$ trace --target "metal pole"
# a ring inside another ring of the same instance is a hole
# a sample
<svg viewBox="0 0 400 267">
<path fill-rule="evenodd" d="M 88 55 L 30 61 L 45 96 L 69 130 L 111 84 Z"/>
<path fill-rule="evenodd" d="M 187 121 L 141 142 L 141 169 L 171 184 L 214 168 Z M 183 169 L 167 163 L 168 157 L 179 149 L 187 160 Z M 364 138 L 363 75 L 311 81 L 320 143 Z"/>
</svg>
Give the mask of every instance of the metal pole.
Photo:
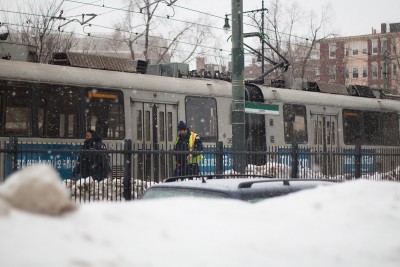
<svg viewBox="0 0 400 267">
<path fill-rule="evenodd" d="M 264 45 L 264 0 L 262 0 L 262 38 L 261 43 L 262 57 L 261 74 L 264 74 L 264 48 L 265 50 Z M 264 76 L 262 77 L 263 83 L 264 85 Z"/>
<path fill-rule="evenodd" d="M 387 68 L 388 64 L 387 66 L 387 59 L 388 59 L 387 55 L 387 51 L 385 48 L 384 55 L 383 74 L 383 80 L 384 84 L 383 87 L 384 89 L 388 89 L 388 77 L 387 72 L 388 74 Z"/>
<path fill-rule="evenodd" d="M 244 110 L 245 102 L 244 73 L 244 58 L 243 35 L 243 0 L 232 0 L 232 136 L 232 141 L 233 151 L 241 152 L 245 151 L 245 114 Z M 234 170 L 242 174 L 245 172 L 245 157 L 244 153 L 240 153 L 238 154 L 234 154 Z"/>
</svg>

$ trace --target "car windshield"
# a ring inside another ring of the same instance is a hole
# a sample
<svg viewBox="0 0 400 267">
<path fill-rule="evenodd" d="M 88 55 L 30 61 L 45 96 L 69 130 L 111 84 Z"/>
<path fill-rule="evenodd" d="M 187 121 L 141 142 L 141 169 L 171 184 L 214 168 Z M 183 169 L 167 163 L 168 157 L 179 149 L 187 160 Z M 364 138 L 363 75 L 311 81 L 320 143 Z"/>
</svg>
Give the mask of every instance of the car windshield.
<svg viewBox="0 0 400 267">
<path fill-rule="evenodd" d="M 169 188 L 163 187 L 161 188 L 151 188 L 146 191 L 142 198 L 143 199 L 169 198 L 172 197 L 190 197 L 211 198 L 227 198 L 228 196 L 227 194 L 220 192 L 215 191 L 194 189 L 176 188 Z"/>
</svg>

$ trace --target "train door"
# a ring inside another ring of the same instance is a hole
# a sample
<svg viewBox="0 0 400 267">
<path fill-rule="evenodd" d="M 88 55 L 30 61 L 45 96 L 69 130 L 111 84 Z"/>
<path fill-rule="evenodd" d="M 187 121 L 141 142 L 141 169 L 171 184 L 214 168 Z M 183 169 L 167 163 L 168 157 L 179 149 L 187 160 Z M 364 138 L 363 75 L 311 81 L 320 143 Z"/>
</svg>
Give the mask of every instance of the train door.
<svg viewBox="0 0 400 267">
<path fill-rule="evenodd" d="M 246 150 L 253 151 L 266 151 L 266 133 L 265 114 L 261 114 L 249 113 L 246 112 L 245 117 L 245 130 L 246 146 Z M 260 89 L 256 86 L 251 84 L 247 84 L 245 94 L 245 100 L 249 102 L 256 103 L 263 103 L 264 99 L 263 95 Z M 264 165 L 266 162 L 266 157 L 263 155 L 259 155 L 255 156 L 249 156 L 247 159 L 247 163 L 251 164 L 260 165 Z"/>
<path fill-rule="evenodd" d="M 336 159 L 331 157 L 324 153 L 331 151 L 335 153 L 338 146 L 338 114 L 330 115 L 311 113 L 312 133 L 312 145 L 320 152 L 325 152 L 315 160 L 319 161 L 315 163 L 320 166 L 321 170 L 324 174 L 334 174 L 334 169 L 337 164 Z"/>
<path fill-rule="evenodd" d="M 134 150 L 142 151 L 138 153 L 134 159 L 133 165 L 135 178 L 148 181 L 160 182 L 173 172 L 173 157 L 166 154 L 158 153 L 146 153 L 146 151 L 166 151 L 172 149 L 176 138 L 177 118 L 177 105 L 173 104 L 157 103 L 135 102 L 131 104 L 132 118 L 132 133 Z"/>
</svg>

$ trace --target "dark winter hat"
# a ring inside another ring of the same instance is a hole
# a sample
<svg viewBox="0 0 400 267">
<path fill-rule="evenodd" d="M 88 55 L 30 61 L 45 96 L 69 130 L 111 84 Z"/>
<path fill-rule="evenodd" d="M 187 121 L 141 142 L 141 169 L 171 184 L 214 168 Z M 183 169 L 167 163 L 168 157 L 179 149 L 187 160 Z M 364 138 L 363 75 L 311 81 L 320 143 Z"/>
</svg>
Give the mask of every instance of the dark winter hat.
<svg viewBox="0 0 400 267">
<path fill-rule="evenodd" d="M 178 130 L 186 130 L 187 128 L 186 124 L 182 121 L 180 121 L 177 127 Z"/>
</svg>

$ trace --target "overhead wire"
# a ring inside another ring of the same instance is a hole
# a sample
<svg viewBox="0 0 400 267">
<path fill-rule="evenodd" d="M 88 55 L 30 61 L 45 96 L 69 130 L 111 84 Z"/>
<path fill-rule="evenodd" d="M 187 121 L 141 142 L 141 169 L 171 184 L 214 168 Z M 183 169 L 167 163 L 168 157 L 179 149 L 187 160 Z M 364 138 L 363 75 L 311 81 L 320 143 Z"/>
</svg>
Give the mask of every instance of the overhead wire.
<svg viewBox="0 0 400 267">
<path fill-rule="evenodd" d="M 85 3 L 80 1 L 70 0 L 65 0 L 63 1 L 82 4 L 80 7 L 88 5 L 105 8 L 112 9 L 111 11 L 105 12 L 99 15 L 103 15 L 111 12 L 118 11 L 141 13 L 134 11 L 128 10 L 124 8 L 119 8 L 104 6 L 104 1 L 102 6 L 93 4 L 101 0 L 97 0 L 90 3 Z M 220 28 L 204 24 L 197 23 L 180 20 L 172 18 L 167 18 L 163 16 L 153 15 L 156 17 L 175 21 L 180 22 L 190 23 L 201 26 L 208 27 L 220 30 L 222 29 Z M 201 14 L 210 16 L 221 19 L 225 19 L 223 17 L 193 9 L 177 5 L 173 5 L 175 7 L 183 9 Z M 36 16 L 44 16 L 41 15 L 23 12 L 15 12 L 7 10 L 0 10 L 1 11 L 9 12 L 17 14 L 31 15 Z M 92 24 L 91 25 L 102 28 L 109 29 L 116 31 L 121 30 L 115 28 L 104 26 Z M 303 39 L 308 41 L 310 39 L 281 32 L 277 32 L 277 33 L 289 35 L 298 38 Z M 200 46 L 200 47 L 209 49 L 218 50 L 218 49 L 212 47 L 204 46 Z M 194 45 L 193 43 L 178 41 L 178 42 L 189 45 Z M 305 45 L 299 44 L 294 44 L 292 45 L 301 46 L 307 48 L 311 47 Z M 224 52 L 231 52 L 220 48 L 219 51 Z M 256 27 L 258 26 L 249 24 L 245 24 L 249 26 Z M 169 41 L 173 41 L 167 38 L 163 38 Z M 68 10 L 74 9 L 79 7 L 75 7 Z M 315 48 L 311 48 L 314 50 L 319 50 Z M 84 35 L 83 33 L 78 35 Z M 365 61 L 369 61 L 366 58 Z M 155 37 L 154 35 L 150 37 Z M 352 58 L 357 58 L 356 56 Z M 101 37 L 105 39 L 107 38 Z M 347 56 L 350 57 L 352 56 Z"/>
<path fill-rule="evenodd" d="M 112 38 L 108 38 L 103 36 L 90 35 L 90 36 L 84 33 L 79 33 L 75 32 L 63 31 L 63 33 L 77 35 L 92 38 L 105 40 L 112 41 L 116 41 L 122 43 L 126 42 L 123 40 L 117 40 Z M 212 54 L 204 52 L 200 52 L 196 54 L 199 54 L 204 55 L 212 57 L 224 58 L 225 59 L 231 59 L 217 54 Z M 189 51 L 180 49 L 176 49 L 173 51 L 181 52 L 190 53 L 193 51 Z M 7 24 L 9 25 L 21 27 L 23 26 L 22 24 L 10 23 Z M 152 45 L 153 48 L 157 48 L 164 49 L 166 48 L 163 46 L 156 45 Z M 144 43 L 136 42 L 135 43 L 136 45 L 140 45 L 144 46 Z M 50 29 L 50 31 L 55 32 L 59 32 L 59 31 L 54 29 Z M 36 28 L 38 27 L 32 26 L 32 28 Z M 153 37 L 155 36 L 150 36 Z"/>
</svg>

